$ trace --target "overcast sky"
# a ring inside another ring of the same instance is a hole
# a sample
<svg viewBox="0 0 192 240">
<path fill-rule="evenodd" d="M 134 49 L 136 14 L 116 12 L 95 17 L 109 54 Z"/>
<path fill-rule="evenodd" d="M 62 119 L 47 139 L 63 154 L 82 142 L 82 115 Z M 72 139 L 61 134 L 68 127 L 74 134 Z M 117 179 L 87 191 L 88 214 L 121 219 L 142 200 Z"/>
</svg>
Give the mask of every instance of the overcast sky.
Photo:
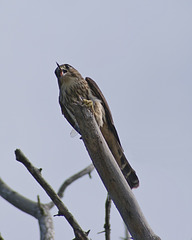
<svg viewBox="0 0 192 240">
<path fill-rule="evenodd" d="M 192 240 L 192 228 L 191 224 L 192 214 L 192 145 L 192 109 L 191 105 L 192 95 L 192 1 L 165 0 L 155 1 L 150 0 L 94 1 L 83 0 L 79 1 L 36 1 L 0 1 L 0 29 L 1 33 L 0 56 L 1 79 L 0 96 L 1 119 L 0 126 L 1 165 L 0 170 L 2 179 L 14 190 L 33 200 L 39 195 L 42 202 L 48 202 L 49 198 L 23 166 L 15 161 L 14 150 L 19 147 L 35 166 L 43 168 L 43 175 L 56 191 L 65 179 L 90 164 L 91 161 L 82 142 L 78 137 L 70 138 L 71 127 L 62 116 L 58 102 L 58 87 L 54 71 L 56 67 L 55 61 L 61 63 L 68 63 L 75 67 L 84 77 L 88 76 L 94 79 L 102 90 L 110 106 L 116 127 L 126 155 L 140 178 L 140 187 L 134 193 L 143 212 L 154 232 L 164 240 Z M 84 230 L 91 229 L 90 238 L 96 240 L 104 239 L 104 235 L 96 233 L 103 231 L 104 217 L 104 206 L 106 191 L 96 172 L 93 172 L 91 180 L 86 176 L 69 187 L 63 200 Z M 0 231 L 5 240 L 13 239 L 28 240 L 40 239 L 37 221 L 30 216 L 18 210 L 1 198 L 0 203 Z M 74 237 L 72 230 L 64 218 L 54 217 L 56 239 L 70 239 Z M 125 235 L 122 221 L 114 205 L 112 211 L 112 239 L 119 239 Z M 58 209 L 54 208 L 52 214 L 56 214 Z"/>
</svg>

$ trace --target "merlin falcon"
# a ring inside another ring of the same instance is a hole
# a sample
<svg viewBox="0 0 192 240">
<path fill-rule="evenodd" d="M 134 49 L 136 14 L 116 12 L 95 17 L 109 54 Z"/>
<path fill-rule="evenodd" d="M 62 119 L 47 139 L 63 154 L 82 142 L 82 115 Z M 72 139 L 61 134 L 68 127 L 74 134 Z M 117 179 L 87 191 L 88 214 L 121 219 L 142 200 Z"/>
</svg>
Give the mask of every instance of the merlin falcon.
<svg viewBox="0 0 192 240">
<path fill-rule="evenodd" d="M 117 133 L 108 104 L 106 100 L 101 91 L 97 85 L 91 78 L 87 77 L 84 79 L 78 71 L 69 64 L 65 64 L 61 65 L 57 64 L 58 67 L 56 68 L 55 73 L 58 80 L 59 90 L 60 90 L 59 97 L 59 105 L 60 103 L 62 113 L 67 120 L 76 131 L 81 135 L 74 113 L 74 103 L 78 103 L 81 102 L 91 106 L 97 123 L 106 142 L 115 159 L 121 170 L 131 189 L 139 186 L 139 180 L 134 170 L 130 165 L 123 152 L 123 149 L 121 145 L 120 140 Z"/>
</svg>

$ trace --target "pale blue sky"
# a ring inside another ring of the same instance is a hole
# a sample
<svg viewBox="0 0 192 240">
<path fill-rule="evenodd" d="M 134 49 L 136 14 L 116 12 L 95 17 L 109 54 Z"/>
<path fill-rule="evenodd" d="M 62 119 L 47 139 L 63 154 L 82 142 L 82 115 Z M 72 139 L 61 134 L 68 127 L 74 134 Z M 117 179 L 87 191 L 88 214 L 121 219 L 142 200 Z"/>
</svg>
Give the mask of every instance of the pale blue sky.
<svg viewBox="0 0 192 240">
<path fill-rule="evenodd" d="M 1 177 L 11 187 L 20 193 L 34 200 L 39 193 L 42 202 L 47 202 L 48 198 L 24 167 L 15 161 L 14 150 L 19 147 L 37 167 L 43 168 L 43 175 L 57 191 L 63 180 L 90 164 L 90 160 L 84 146 L 78 137 L 70 138 L 71 127 L 62 116 L 58 102 L 58 88 L 54 71 L 56 67 L 55 62 L 72 64 L 84 76 L 89 76 L 97 82 L 107 99 L 126 155 L 137 172 L 141 182 L 140 186 L 134 193 L 144 214 L 155 233 L 165 240 L 192 239 L 191 221 L 192 213 L 191 203 L 192 199 L 192 152 L 191 148 L 192 138 L 192 110 L 191 106 L 192 76 L 192 1 L 178 1 L 125 0 L 119 1 L 58 1 L 0 1 L 0 27 L 1 35 L 0 56 L 1 76 L 0 99 L 1 119 L 0 123 L 1 163 Z M 103 230 L 106 192 L 95 171 L 92 180 L 86 177 L 73 184 L 66 192 L 64 201 L 84 229 L 91 229 L 90 236 L 93 240 L 104 239 L 104 235 L 96 234 Z M 13 207 L 0 198 L 0 231 L 5 239 L 33 240 L 39 238 L 38 226 L 36 220 Z M 56 239 L 72 239 L 74 234 L 64 218 L 54 218 Z M 124 233 L 122 221 L 114 206 L 112 212 L 112 239 L 119 239 Z M 55 208 L 52 213 L 58 213 Z"/>
</svg>

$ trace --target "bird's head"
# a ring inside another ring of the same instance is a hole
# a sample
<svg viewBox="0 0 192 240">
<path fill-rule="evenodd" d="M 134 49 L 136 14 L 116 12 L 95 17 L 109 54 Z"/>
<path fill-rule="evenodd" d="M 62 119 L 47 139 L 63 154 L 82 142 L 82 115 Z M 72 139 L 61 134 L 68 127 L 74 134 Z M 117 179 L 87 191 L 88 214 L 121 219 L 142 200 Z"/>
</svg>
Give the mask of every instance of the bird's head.
<svg viewBox="0 0 192 240">
<path fill-rule="evenodd" d="M 55 73 L 56 76 L 58 80 L 59 88 L 64 83 L 69 85 L 74 83 L 74 82 L 78 81 L 78 79 L 82 78 L 79 72 L 74 68 L 70 65 L 68 64 L 64 64 L 60 65 L 57 63 L 56 63 L 58 67 L 56 68 Z"/>
</svg>

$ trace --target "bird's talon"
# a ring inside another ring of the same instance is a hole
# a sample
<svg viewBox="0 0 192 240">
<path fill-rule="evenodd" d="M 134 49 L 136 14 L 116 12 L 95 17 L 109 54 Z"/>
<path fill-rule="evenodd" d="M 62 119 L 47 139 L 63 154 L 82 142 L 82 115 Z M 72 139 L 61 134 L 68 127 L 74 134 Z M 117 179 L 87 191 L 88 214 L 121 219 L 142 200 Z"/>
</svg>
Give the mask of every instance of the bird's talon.
<svg viewBox="0 0 192 240">
<path fill-rule="evenodd" d="M 86 107 L 91 108 L 92 112 L 94 110 L 93 105 L 93 101 L 92 100 L 84 99 L 83 99 L 82 103 L 83 101 L 83 105 L 88 106 Z"/>
</svg>

